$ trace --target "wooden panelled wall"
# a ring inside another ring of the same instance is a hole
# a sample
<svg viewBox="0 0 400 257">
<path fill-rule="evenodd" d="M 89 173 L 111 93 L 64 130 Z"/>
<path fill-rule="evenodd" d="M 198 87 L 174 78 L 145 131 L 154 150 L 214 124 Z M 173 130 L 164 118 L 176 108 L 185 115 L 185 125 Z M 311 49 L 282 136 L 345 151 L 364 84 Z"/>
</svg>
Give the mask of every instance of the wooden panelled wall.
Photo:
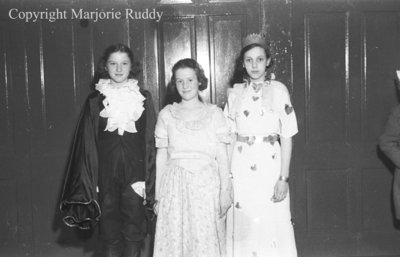
<svg viewBox="0 0 400 257">
<path fill-rule="evenodd" d="M 262 31 L 267 34 L 275 60 L 274 71 L 278 79 L 288 85 L 298 117 L 300 133 L 295 137 L 291 182 L 292 211 L 300 256 L 400 256 L 400 234 L 398 225 L 393 219 L 390 200 L 391 166 L 377 149 L 377 140 L 389 111 L 397 102 L 393 79 L 395 69 L 400 69 L 400 4 L 395 0 L 368 1 L 278 0 L 191 0 L 114 1 L 75 1 L 63 0 L 56 4 L 51 1 L 42 0 L 30 5 L 28 1 L 13 2 L 9 0 L 0 4 L 0 155 L 0 256 L 98 256 L 97 231 L 84 233 L 66 227 L 60 222 L 58 202 L 70 141 L 81 106 L 90 90 L 89 85 L 99 57 L 106 46 L 118 42 L 129 44 L 143 67 L 139 78 L 144 88 L 151 91 L 158 112 L 170 75 L 170 69 L 177 60 L 188 57 L 196 58 L 205 70 L 210 82 L 204 96 L 207 100 L 222 106 L 226 99 L 226 90 L 236 56 L 241 47 L 241 38 L 248 33 Z M 145 20 L 59 20 L 53 23 L 46 21 L 31 23 L 10 20 L 7 13 L 10 8 L 37 10 L 60 8 L 109 9 L 122 10 L 127 9 L 164 11 L 161 22 Z"/>
<path fill-rule="evenodd" d="M 62 1 L 56 4 L 49 1 L 24 1 L 3 3 L 0 9 L 0 89 L 1 93 L 0 112 L 1 125 L 0 130 L 0 256 L 99 256 L 100 246 L 97 240 L 97 231 L 83 233 L 67 227 L 61 223 L 58 201 L 71 139 L 82 104 L 90 91 L 89 85 L 102 52 L 108 45 L 121 42 L 130 46 L 138 60 L 142 63 L 141 85 L 152 93 L 157 112 L 161 107 L 166 85 L 170 78 L 172 65 L 181 58 L 195 57 L 203 67 L 210 82 L 203 96 L 207 100 L 222 105 L 225 100 L 225 93 L 236 56 L 241 47 L 241 39 L 247 32 L 259 32 L 262 1 L 163 1 L 116 1 L 111 4 L 107 1 Z M 130 9 L 137 11 L 155 10 L 163 13 L 162 21 L 113 19 L 98 20 L 67 20 L 28 22 L 9 19 L 8 12 L 12 8 L 27 11 L 59 10 L 68 12 L 72 9 L 124 11 Z"/>
<path fill-rule="evenodd" d="M 378 139 L 391 108 L 399 104 L 394 81 L 396 69 L 400 69 L 400 1 L 293 1 L 292 33 L 293 45 L 293 98 L 299 120 L 300 132 L 296 137 L 294 151 L 294 201 L 296 236 L 303 256 L 400 256 L 400 234 L 398 221 L 393 220 L 390 191 L 391 193 L 392 168 L 377 147 Z"/>
</svg>

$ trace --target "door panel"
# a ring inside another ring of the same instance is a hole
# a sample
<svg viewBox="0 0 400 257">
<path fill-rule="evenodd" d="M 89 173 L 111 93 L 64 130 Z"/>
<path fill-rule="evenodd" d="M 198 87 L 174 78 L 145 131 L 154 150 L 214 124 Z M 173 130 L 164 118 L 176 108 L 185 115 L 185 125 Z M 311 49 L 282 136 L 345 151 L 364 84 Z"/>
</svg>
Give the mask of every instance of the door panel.
<svg viewBox="0 0 400 257">
<path fill-rule="evenodd" d="M 211 56 L 210 60 L 211 64 L 211 77 L 213 80 L 209 82 L 213 89 L 210 95 L 213 102 L 221 105 L 226 102 L 226 91 L 230 84 L 230 79 L 233 75 L 233 66 L 235 63 L 238 53 L 241 48 L 241 43 L 242 39 L 245 35 L 246 21 L 244 15 L 236 15 L 234 16 L 211 16 L 208 21 L 210 30 L 209 34 L 210 36 L 210 48 Z"/>
<path fill-rule="evenodd" d="M 307 51 L 306 62 L 307 71 L 306 100 L 307 105 L 305 114 L 307 118 L 306 128 L 306 144 L 331 143 L 345 143 L 348 124 L 347 125 L 348 101 L 348 68 L 345 64 L 348 64 L 348 53 L 346 47 L 349 43 L 346 39 L 346 27 L 347 17 L 345 12 L 332 13 L 310 14 L 305 17 L 305 23 Z M 332 40 L 336 44 L 331 44 Z"/>
<path fill-rule="evenodd" d="M 381 10 L 368 10 L 361 13 L 363 49 L 363 76 L 364 78 L 362 88 L 362 104 L 363 140 L 371 142 L 382 132 L 382 125 L 386 120 L 388 110 L 392 108 L 397 101 L 397 96 L 393 82 L 395 75 L 395 68 L 399 69 L 399 63 L 400 55 L 399 50 L 400 46 L 399 15 L 399 10 Z"/>
<path fill-rule="evenodd" d="M 181 17 L 178 18 L 172 17 L 161 22 L 158 27 L 158 40 L 160 46 L 156 55 L 160 56 L 159 67 L 159 71 L 166 71 L 160 73 L 161 80 L 165 86 L 169 83 L 171 76 L 171 70 L 174 64 L 179 60 L 185 58 L 195 58 L 195 21 L 194 17 Z M 163 87 L 161 95 L 165 95 Z"/>
</svg>

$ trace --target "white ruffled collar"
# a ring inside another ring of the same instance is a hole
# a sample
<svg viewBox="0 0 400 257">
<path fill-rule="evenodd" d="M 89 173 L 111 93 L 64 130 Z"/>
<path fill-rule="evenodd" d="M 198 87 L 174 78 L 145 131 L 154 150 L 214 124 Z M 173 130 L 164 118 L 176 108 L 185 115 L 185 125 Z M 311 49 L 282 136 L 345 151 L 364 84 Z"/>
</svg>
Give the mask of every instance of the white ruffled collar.
<svg viewBox="0 0 400 257">
<path fill-rule="evenodd" d="M 136 133 L 137 131 L 135 123 L 141 116 L 144 110 L 144 102 L 145 98 L 139 91 L 138 81 L 134 79 L 130 79 L 125 83 L 116 85 L 112 84 L 110 79 L 100 79 L 95 88 L 106 98 L 103 101 L 104 108 L 100 113 L 100 117 L 108 118 L 105 130 L 112 132 L 118 129 L 118 134 L 122 136 L 125 131 L 131 133 Z"/>
</svg>

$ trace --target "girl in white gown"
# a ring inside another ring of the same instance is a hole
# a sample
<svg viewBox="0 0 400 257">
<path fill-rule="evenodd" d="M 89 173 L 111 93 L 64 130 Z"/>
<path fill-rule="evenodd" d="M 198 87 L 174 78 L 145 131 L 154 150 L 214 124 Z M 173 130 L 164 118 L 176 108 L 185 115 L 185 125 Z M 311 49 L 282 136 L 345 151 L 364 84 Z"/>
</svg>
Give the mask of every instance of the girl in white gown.
<svg viewBox="0 0 400 257">
<path fill-rule="evenodd" d="M 291 222 L 289 188 L 288 182 L 292 145 L 292 138 L 297 132 L 297 122 L 288 91 L 285 85 L 273 79 L 266 79 L 267 70 L 271 65 L 271 59 L 269 50 L 263 37 L 257 34 L 252 34 L 245 38 L 239 61 L 239 71 L 236 71 L 236 78 L 240 76 L 243 83 L 236 83 L 228 92 L 228 101 L 226 105 L 225 112 L 231 131 L 236 137 L 231 150 L 231 163 L 234 187 L 234 207 L 230 211 L 228 219 L 228 251 L 230 256 L 239 257 L 293 257 L 297 256 L 293 227 Z"/>
<path fill-rule="evenodd" d="M 171 84 L 178 95 L 175 102 L 166 106 L 159 114 L 155 132 L 157 152 L 156 185 L 156 198 L 158 202 L 155 209 L 158 214 L 155 240 L 154 257 L 221 257 L 226 255 L 226 239 L 224 219 L 227 209 L 232 205 L 232 189 L 226 145 L 229 141 L 228 127 L 222 110 L 214 105 L 204 103 L 199 97 L 199 91 L 207 88 L 207 80 L 200 65 L 194 59 L 183 59 L 176 63 L 172 70 Z"/>
</svg>

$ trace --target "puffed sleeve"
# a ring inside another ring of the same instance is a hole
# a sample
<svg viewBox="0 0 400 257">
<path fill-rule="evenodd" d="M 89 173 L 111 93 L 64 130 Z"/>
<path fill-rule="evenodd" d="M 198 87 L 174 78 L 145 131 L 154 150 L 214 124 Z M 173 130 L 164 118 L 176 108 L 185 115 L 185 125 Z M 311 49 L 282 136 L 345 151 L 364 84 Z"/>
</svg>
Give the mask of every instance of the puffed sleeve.
<svg viewBox="0 0 400 257">
<path fill-rule="evenodd" d="M 155 129 L 155 139 L 156 147 L 159 148 L 164 148 L 168 147 L 168 133 L 167 129 L 168 123 L 169 110 L 169 106 L 166 106 L 165 108 L 160 111 L 157 121 Z"/>
<path fill-rule="evenodd" d="M 224 113 L 229 130 L 229 131 L 233 136 L 236 132 L 236 117 L 237 109 L 240 104 L 240 102 L 241 98 L 236 96 L 240 96 L 243 90 L 244 86 L 244 84 L 236 84 L 232 87 L 234 88 L 229 88 L 227 91 L 227 101 L 224 107 Z"/>
<path fill-rule="evenodd" d="M 280 123 L 280 136 L 287 138 L 294 136 L 298 131 L 297 121 L 294 109 L 292 104 L 290 100 L 290 96 L 288 91 L 285 85 L 279 82 L 274 81 L 274 101 L 275 107 L 279 113 Z"/>
<path fill-rule="evenodd" d="M 215 111 L 213 117 L 214 122 L 215 126 L 216 133 L 217 139 L 220 142 L 225 143 L 227 144 L 231 142 L 231 138 L 230 136 L 229 129 L 226 118 L 225 119 L 224 112 L 219 107 L 215 107 Z"/>
</svg>

